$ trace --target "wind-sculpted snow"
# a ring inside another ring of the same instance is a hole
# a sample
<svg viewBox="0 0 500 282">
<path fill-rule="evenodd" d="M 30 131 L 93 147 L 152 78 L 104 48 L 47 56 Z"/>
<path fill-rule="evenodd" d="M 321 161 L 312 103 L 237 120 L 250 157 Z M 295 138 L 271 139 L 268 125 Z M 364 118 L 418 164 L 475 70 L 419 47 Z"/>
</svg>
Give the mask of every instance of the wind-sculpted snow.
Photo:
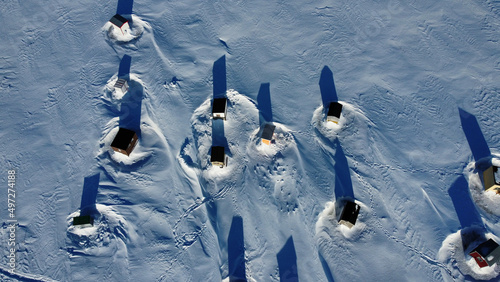
<svg viewBox="0 0 500 282">
<path fill-rule="evenodd" d="M 80 211 L 72 213 L 67 219 L 68 253 L 75 258 L 76 264 L 89 263 L 98 268 L 102 262 L 108 270 L 109 279 L 117 280 L 128 279 L 129 275 L 129 258 L 127 246 L 137 240 L 137 234 L 133 227 L 121 216 L 116 213 L 111 207 L 97 204 L 96 207 L 96 214 L 93 214 L 94 219 L 94 223 L 92 227 L 83 228 L 72 225 L 73 217 L 80 215 Z M 74 279 L 91 279 L 91 277 L 80 276 L 82 273 L 76 275 Z M 106 261 L 113 261 L 113 267 L 106 265 Z M 88 261 L 84 257 L 93 257 L 97 260 Z"/>
<path fill-rule="evenodd" d="M 4 173 L 0 181 L 7 202 L 7 171 L 16 169 L 16 273 L 9 272 L 7 255 L 0 256 L 0 280 L 45 281 L 238 281 L 449 281 L 498 280 L 498 266 L 478 269 L 467 252 L 485 238 L 500 238 L 499 196 L 483 189 L 482 172 L 490 163 L 499 164 L 500 120 L 499 1 L 483 1 L 365 1 L 196 1 L 121 0 L 111 1 L 3 1 L 0 6 L 0 94 L 2 98 L 0 160 Z M 137 131 L 140 140 L 129 157 L 109 149 L 119 126 Z M 77 230 L 69 224 L 83 202 L 96 202 L 96 226 Z M 358 220 L 352 230 L 337 223 L 344 201 L 354 199 L 361 207 Z M 212 94 L 228 96 L 228 120 L 210 119 Z M 1 227 L 0 253 L 9 254 L 9 215 L 6 204 L 0 207 Z M 339 126 L 325 120 L 323 107 L 336 100 L 344 106 Z M 224 146 L 228 160 L 227 167 L 211 166 L 209 154 L 212 146 Z M 124 34 L 107 21 L 118 12 L 130 20 L 130 32 Z M 269 146 L 259 140 L 263 124 L 276 125 L 274 139 Z M 130 92 L 122 93 L 113 89 L 117 78 L 129 79 Z M 87 179 L 96 180 L 88 199 Z"/>
</svg>

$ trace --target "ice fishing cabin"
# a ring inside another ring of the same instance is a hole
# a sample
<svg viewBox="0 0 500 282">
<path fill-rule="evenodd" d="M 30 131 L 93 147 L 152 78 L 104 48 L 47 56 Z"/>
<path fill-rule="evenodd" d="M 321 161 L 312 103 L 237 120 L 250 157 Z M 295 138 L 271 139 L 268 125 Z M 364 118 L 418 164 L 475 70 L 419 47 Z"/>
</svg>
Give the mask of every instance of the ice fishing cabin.
<svg viewBox="0 0 500 282">
<path fill-rule="evenodd" d="M 261 136 L 262 142 L 265 144 L 270 145 L 273 137 L 276 126 L 271 124 L 266 124 L 263 129 Z"/>
<path fill-rule="evenodd" d="M 473 257 L 479 266 L 480 267 L 492 266 L 492 265 L 500 260 L 500 248 L 498 244 L 492 239 L 488 239 L 487 241 L 482 243 L 468 254 Z"/>
<path fill-rule="evenodd" d="M 128 20 L 122 16 L 118 14 L 116 14 L 108 21 L 110 22 L 124 34 L 129 31 L 130 27 L 129 26 Z"/>
<path fill-rule="evenodd" d="M 218 146 L 212 146 L 211 151 L 211 157 L 210 162 L 211 160 L 212 165 L 221 167 L 222 168 L 227 165 L 227 159 L 226 161 L 225 151 L 224 147 Z"/>
<path fill-rule="evenodd" d="M 114 87 L 116 90 L 120 90 L 124 95 L 128 90 L 129 88 L 127 80 L 122 78 L 119 78 L 114 85 Z"/>
<path fill-rule="evenodd" d="M 112 143 L 111 142 L 111 147 L 114 151 L 122 153 L 128 156 L 129 156 L 132 151 L 137 143 L 138 139 L 138 137 L 134 131 L 127 129 L 123 128 L 119 128 L 118 132 L 115 137 Z"/>
<path fill-rule="evenodd" d="M 331 102 L 329 106 L 328 112 L 327 115 L 327 121 L 330 121 L 335 123 L 338 124 L 340 117 L 343 105 L 337 102 Z"/>
<path fill-rule="evenodd" d="M 498 194 L 500 194 L 500 180 L 498 176 L 497 178 L 498 171 L 498 167 L 495 166 L 491 166 L 483 172 L 483 176 L 484 186 L 486 191 L 492 191 Z"/>
<path fill-rule="evenodd" d="M 85 216 L 78 216 L 73 218 L 73 224 L 74 226 L 83 227 L 89 227 L 93 226 L 94 220 L 92 216 L 88 215 L 83 215 Z"/>
<path fill-rule="evenodd" d="M 226 120 L 227 112 L 227 98 L 214 98 L 213 100 L 212 111 L 212 115 L 213 119 L 221 119 Z"/>
<path fill-rule="evenodd" d="M 343 209 L 339 220 L 339 224 L 342 224 L 350 228 L 352 228 L 355 224 L 359 213 L 360 207 L 359 205 L 354 202 L 348 201 L 345 205 Z"/>
</svg>

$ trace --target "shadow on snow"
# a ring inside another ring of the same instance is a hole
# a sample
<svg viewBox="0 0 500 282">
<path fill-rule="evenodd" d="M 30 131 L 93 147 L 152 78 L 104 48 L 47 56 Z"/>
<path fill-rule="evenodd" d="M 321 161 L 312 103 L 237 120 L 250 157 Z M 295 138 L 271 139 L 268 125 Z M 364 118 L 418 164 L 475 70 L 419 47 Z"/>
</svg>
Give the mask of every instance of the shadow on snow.
<svg viewBox="0 0 500 282">
<path fill-rule="evenodd" d="M 333 74 L 329 67 L 328 66 L 324 66 L 322 70 L 319 83 L 322 100 L 324 112 L 325 114 L 328 109 L 330 102 L 337 101 L 338 101 L 338 99 L 334 81 Z"/>
<path fill-rule="evenodd" d="M 92 215 L 97 212 L 96 205 L 96 200 L 99 184 L 100 176 L 100 172 L 95 174 L 84 178 L 84 182 L 81 201 L 80 210 L 80 216 L 87 215 Z"/>
<path fill-rule="evenodd" d="M 246 281 L 245 264 L 245 251 L 244 240 L 243 223 L 243 219 L 238 216 L 233 216 L 232 222 L 228 237 L 228 259 L 229 277 L 230 281 Z"/>
<path fill-rule="evenodd" d="M 214 62 L 213 67 L 212 73 L 213 77 L 213 98 L 225 98 L 227 89 L 226 74 L 226 60 L 225 55 L 221 56 L 218 60 Z"/>
<path fill-rule="evenodd" d="M 286 243 L 277 255 L 278 265 L 279 271 L 280 281 L 292 282 L 299 281 L 298 276 L 297 262 L 297 258 L 292 235 L 290 236 Z"/>
</svg>

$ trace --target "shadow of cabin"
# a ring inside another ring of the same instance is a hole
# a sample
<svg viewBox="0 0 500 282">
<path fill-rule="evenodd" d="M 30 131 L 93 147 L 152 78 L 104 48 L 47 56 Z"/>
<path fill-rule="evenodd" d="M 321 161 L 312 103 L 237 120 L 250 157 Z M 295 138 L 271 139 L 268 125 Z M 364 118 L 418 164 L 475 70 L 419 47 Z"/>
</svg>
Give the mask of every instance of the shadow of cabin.
<svg viewBox="0 0 500 282">
<path fill-rule="evenodd" d="M 143 86 L 138 82 L 133 80 L 129 82 L 129 89 L 126 95 L 122 99 L 119 116 L 119 127 L 126 128 L 135 132 L 140 139 L 141 135 L 141 122 L 142 110 L 143 90 Z"/>
<path fill-rule="evenodd" d="M 95 174 L 84 178 L 84 182 L 83 187 L 80 208 L 80 216 L 89 215 L 93 215 L 97 213 L 96 205 L 96 201 L 99 184 L 100 178 L 100 172 Z"/>
<path fill-rule="evenodd" d="M 214 62 L 212 71 L 213 81 L 213 97 L 214 99 L 219 98 L 225 98 L 226 96 L 227 87 L 226 74 L 226 59 L 225 55 L 224 55 Z"/>
<path fill-rule="evenodd" d="M 331 102 L 335 102 L 338 101 L 338 98 L 336 90 L 332 71 L 330 69 L 328 66 L 324 66 L 322 70 L 319 83 L 323 106 L 324 114 L 327 114 L 328 109 Z"/>
<path fill-rule="evenodd" d="M 471 197 L 467 182 L 464 176 L 462 175 L 456 179 L 448 190 L 448 193 L 452 200 L 460 225 L 462 242 L 464 251 L 468 248 L 468 246 L 482 236 L 484 236 L 485 231 L 486 231 L 481 217 Z"/>
<path fill-rule="evenodd" d="M 279 272 L 280 281 L 298 281 L 298 277 L 297 258 L 294 244 L 292 235 L 290 236 L 283 247 L 278 253 L 277 256 Z"/>
<path fill-rule="evenodd" d="M 229 277 L 230 281 L 247 281 L 246 277 L 245 264 L 245 247 L 244 242 L 243 219 L 237 215 L 233 217 L 228 237 L 228 259 Z"/>
<path fill-rule="evenodd" d="M 475 116 L 471 114 L 460 108 L 459 109 L 459 113 L 463 131 L 464 131 L 465 135 L 474 158 L 477 162 L 481 159 L 486 157 L 490 157 L 491 153 L 477 120 Z"/>
<path fill-rule="evenodd" d="M 118 74 L 118 78 L 122 78 L 128 81 L 130 80 L 131 61 L 132 57 L 128 55 L 124 55 L 121 60 L 119 66 Z"/>
<path fill-rule="evenodd" d="M 344 198 L 350 198 L 354 199 L 354 195 L 352 182 L 350 174 L 350 170 L 348 162 L 344 152 L 340 143 L 336 138 L 334 144 L 336 149 L 334 158 L 335 162 L 334 166 L 335 176 L 335 196 L 336 200 Z"/>
<path fill-rule="evenodd" d="M 118 0 L 116 14 L 125 15 L 131 15 L 133 11 L 133 7 L 134 1 L 132 0 Z"/>
<path fill-rule="evenodd" d="M 257 107 L 259 111 L 259 123 L 261 127 L 263 127 L 265 123 L 272 123 L 273 121 L 272 108 L 271 104 L 270 89 L 270 83 L 262 83 L 260 86 L 259 91 L 257 97 Z"/>
</svg>

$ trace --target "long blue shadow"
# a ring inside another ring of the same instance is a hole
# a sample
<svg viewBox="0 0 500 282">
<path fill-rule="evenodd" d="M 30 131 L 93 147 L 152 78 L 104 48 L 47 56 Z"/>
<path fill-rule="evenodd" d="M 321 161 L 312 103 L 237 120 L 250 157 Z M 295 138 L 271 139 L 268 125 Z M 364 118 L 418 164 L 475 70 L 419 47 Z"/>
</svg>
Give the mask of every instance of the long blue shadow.
<svg viewBox="0 0 500 282">
<path fill-rule="evenodd" d="M 212 146 L 220 146 L 225 148 L 227 154 L 229 153 L 229 149 L 228 142 L 225 136 L 224 125 L 224 121 L 221 119 L 213 119 L 212 122 Z"/>
<path fill-rule="evenodd" d="M 460 108 L 459 109 L 459 113 L 463 130 L 465 134 L 471 150 L 475 160 L 477 161 L 485 157 L 489 157 L 491 154 L 490 150 L 482 132 L 475 116 L 471 114 Z"/>
<path fill-rule="evenodd" d="M 334 279 L 330 269 L 327 262 L 325 260 L 322 255 L 318 252 L 320 261 L 322 265 L 326 277 L 328 282 L 334 282 Z"/>
<path fill-rule="evenodd" d="M 141 122 L 141 114 L 143 94 L 143 86 L 139 82 L 135 81 L 129 81 L 129 89 L 126 95 L 123 97 L 121 105 L 119 121 L 119 126 L 128 129 L 133 130 L 137 134 L 140 139 L 141 136 L 141 130 L 140 126 Z"/>
<path fill-rule="evenodd" d="M 97 212 L 96 205 L 96 201 L 97 193 L 99 185 L 100 174 L 98 173 L 84 178 L 84 182 L 82 195 L 80 209 L 80 216 L 87 215 L 91 215 Z"/>
<path fill-rule="evenodd" d="M 132 0 L 118 0 L 116 14 L 125 15 L 133 14 L 132 13 L 133 9 L 133 5 L 134 1 Z"/>
<path fill-rule="evenodd" d="M 472 199 L 469 191 L 468 184 L 464 176 L 463 175 L 458 178 L 454 182 L 449 189 L 448 192 L 451 198 L 457 214 L 459 221 L 461 225 L 462 229 L 474 226 L 478 226 L 483 227 L 483 223 L 479 213 Z"/>
<path fill-rule="evenodd" d="M 294 245 L 293 238 L 291 235 L 284 246 L 277 255 L 278 265 L 279 271 L 280 281 L 292 282 L 293 281 L 299 281 L 298 277 L 297 258 Z"/>
<path fill-rule="evenodd" d="M 121 60 L 120 63 L 118 73 L 118 78 L 123 78 L 127 80 L 131 79 L 130 78 L 131 60 L 132 58 L 128 55 L 124 55 Z"/>
<path fill-rule="evenodd" d="M 335 162 L 334 168 L 335 172 L 335 196 L 336 200 L 340 200 L 342 198 L 350 198 L 354 199 L 353 187 L 350 174 L 350 169 L 348 164 L 347 159 L 340 143 L 336 138 L 334 142 L 336 150 L 334 158 Z"/>
<path fill-rule="evenodd" d="M 260 126 L 261 126 L 267 122 L 273 122 L 272 108 L 271 104 L 270 89 L 270 84 L 268 83 L 261 83 L 257 98 L 257 104 L 259 112 L 259 120 Z"/>
<path fill-rule="evenodd" d="M 212 73 L 213 75 L 213 97 L 216 98 L 224 98 L 226 95 L 227 88 L 226 75 L 226 60 L 225 55 L 221 56 L 218 60 L 214 62 L 213 67 Z"/>
<path fill-rule="evenodd" d="M 229 277 L 230 281 L 247 281 L 246 277 L 245 268 L 245 249 L 244 242 L 243 219 L 238 216 L 233 216 L 232 222 L 228 238 L 228 257 Z"/>
<path fill-rule="evenodd" d="M 337 101 L 338 101 L 338 99 L 334 81 L 333 74 L 329 67 L 328 66 L 324 66 L 322 70 L 319 83 L 323 106 L 325 112 L 325 114 L 328 109 L 330 102 Z"/>
</svg>

